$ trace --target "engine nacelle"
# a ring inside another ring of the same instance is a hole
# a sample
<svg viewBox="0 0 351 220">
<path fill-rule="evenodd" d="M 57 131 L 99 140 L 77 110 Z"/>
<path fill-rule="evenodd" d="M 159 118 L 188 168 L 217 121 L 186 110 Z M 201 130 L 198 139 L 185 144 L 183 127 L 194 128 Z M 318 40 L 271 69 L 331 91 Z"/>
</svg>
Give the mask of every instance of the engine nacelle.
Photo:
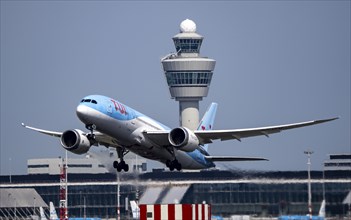
<svg viewBox="0 0 351 220">
<path fill-rule="evenodd" d="M 183 151 L 190 152 L 191 152 L 198 148 L 199 144 L 199 141 L 196 135 L 189 129 L 185 127 L 177 127 L 179 128 L 174 128 L 174 129 L 170 131 L 168 138 L 170 143 L 176 148 Z"/>
<path fill-rule="evenodd" d="M 63 133 L 61 137 L 61 145 L 67 150 L 76 154 L 83 154 L 87 152 L 90 148 L 91 144 L 87 137 L 84 134 L 84 132 L 78 129 L 73 129 L 75 130 L 68 130 Z"/>
</svg>

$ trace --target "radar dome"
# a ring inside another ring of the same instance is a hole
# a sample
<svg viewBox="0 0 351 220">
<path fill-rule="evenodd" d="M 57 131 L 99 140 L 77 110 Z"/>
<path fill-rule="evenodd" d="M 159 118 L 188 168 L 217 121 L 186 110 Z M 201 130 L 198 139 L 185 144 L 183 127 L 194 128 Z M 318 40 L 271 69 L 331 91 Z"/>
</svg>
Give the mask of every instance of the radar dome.
<svg viewBox="0 0 351 220">
<path fill-rule="evenodd" d="M 180 25 L 180 31 L 183 33 L 195 33 L 196 31 L 196 26 L 195 22 L 189 19 L 185 19 L 187 20 L 182 21 Z"/>
</svg>

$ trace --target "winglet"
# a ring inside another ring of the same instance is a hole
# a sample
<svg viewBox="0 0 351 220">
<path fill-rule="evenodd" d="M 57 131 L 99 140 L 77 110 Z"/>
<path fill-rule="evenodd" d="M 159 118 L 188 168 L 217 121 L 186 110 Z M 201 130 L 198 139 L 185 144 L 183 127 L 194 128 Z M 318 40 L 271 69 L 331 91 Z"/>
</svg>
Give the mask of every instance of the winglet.
<svg viewBox="0 0 351 220">
<path fill-rule="evenodd" d="M 316 120 L 315 122 L 317 123 L 315 124 L 327 122 L 339 119 L 341 117 L 336 117 L 328 119 Z"/>
<path fill-rule="evenodd" d="M 23 123 L 20 124 L 25 128 L 35 131 L 48 135 L 56 137 L 60 137 L 62 136 L 62 132 L 60 132 L 45 130 L 41 129 L 28 126 Z"/>
</svg>

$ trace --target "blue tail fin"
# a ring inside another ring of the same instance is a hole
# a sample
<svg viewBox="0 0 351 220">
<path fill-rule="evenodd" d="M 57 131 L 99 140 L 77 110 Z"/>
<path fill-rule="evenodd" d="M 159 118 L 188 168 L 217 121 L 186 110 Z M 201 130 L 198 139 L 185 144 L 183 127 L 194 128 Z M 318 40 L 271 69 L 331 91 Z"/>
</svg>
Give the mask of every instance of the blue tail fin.
<svg viewBox="0 0 351 220">
<path fill-rule="evenodd" d="M 205 113 L 201 121 L 200 122 L 197 130 L 212 130 L 214 122 L 217 109 L 218 104 L 216 103 L 211 103 L 211 104 Z M 207 151 L 208 150 L 208 146 L 207 144 L 202 147 Z"/>
</svg>

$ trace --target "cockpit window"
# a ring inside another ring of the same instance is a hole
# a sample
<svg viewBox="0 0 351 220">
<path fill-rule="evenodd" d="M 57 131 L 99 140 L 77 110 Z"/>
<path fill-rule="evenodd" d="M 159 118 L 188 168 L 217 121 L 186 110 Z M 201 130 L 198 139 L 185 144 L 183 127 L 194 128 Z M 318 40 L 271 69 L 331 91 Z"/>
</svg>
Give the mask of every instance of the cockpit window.
<svg viewBox="0 0 351 220">
<path fill-rule="evenodd" d="M 89 103 L 97 104 L 97 101 L 96 100 L 88 99 L 83 99 L 82 98 L 81 103 L 86 102 L 91 102 Z"/>
</svg>

